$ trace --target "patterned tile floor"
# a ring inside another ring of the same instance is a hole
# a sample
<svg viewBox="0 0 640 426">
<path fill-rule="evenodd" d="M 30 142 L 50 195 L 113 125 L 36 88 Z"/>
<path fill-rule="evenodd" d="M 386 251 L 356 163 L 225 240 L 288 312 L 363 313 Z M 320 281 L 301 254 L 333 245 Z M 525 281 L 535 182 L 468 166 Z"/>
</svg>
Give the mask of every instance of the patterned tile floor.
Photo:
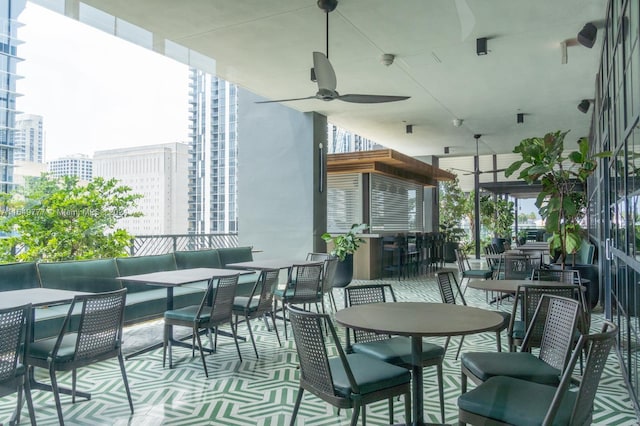
<svg viewBox="0 0 640 426">
<path fill-rule="evenodd" d="M 135 415 L 130 414 L 117 363 L 109 361 L 78 371 L 78 388 L 92 392 L 91 401 L 79 399 L 72 405 L 70 396 L 61 397 L 66 425 L 244 425 L 288 425 L 296 394 L 298 379 L 295 348 L 291 336 L 280 349 L 272 332 L 268 332 L 262 322 L 255 321 L 254 327 L 260 358 L 256 360 L 250 342 L 240 343 L 244 361 L 239 363 L 232 339 L 220 338 L 218 353 L 206 357 L 210 378 L 205 378 L 199 357 L 191 358 L 190 350 L 174 348 L 174 369 L 162 368 L 162 350 L 156 350 L 126 361 L 127 372 L 134 399 Z M 594 410 L 594 425 L 634 425 L 638 423 L 620 373 L 616 354 L 612 353 L 599 387 Z M 308 394 L 303 401 L 297 425 L 347 425 L 349 413 L 342 411 L 339 416 L 334 408 Z M 441 301 L 434 278 L 424 276 L 403 281 L 381 280 L 392 284 L 400 301 Z M 454 359 L 457 342 L 455 338 L 444 362 L 446 421 L 451 424 L 457 424 L 456 400 L 459 394 L 460 364 Z M 162 338 L 162 321 L 156 321 L 126 329 L 125 353 Z M 435 372 L 435 368 L 425 368 L 425 417 L 432 422 L 440 422 Z M 56 425 L 57 421 L 53 399 L 48 392 L 32 391 L 39 425 Z M 466 337 L 463 350 L 495 350 L 495 337 L 492 332 Z M 368 406 L 367 421 L 369 425 L 388 424 L 386 401 Z M 7 421 L 15 403 L 15 395 L 0 398 L 0 421 Z M 471 306 L 487 307 L 484 293 L 471 289 L 465 293 Z M 402 421 L 402 402 L 397 401 L 396 421 Z M 64 385 L 70 386 L 70 374 L 61 373 L 60 380 Z M 594 314 L 593 327 L 599 327 L 602 315 Z M 46 373 L 41 369 L 36 373 L 39 379 L 47 381 Z M 28 424 L 28 413 L 24 407 L 22 424 Z M 507 301 L 499 309 L 510 310 L 511 306 Z M 246 328 L 241 324 L 239 332 L 246 336 Z M 341 295 L 336 291 L 338 306 L 342 303 Z M 437 343 L 443 343 L 444 339 L 432 339 Z M 282 323 L 278 322 L 279 330 L 283 334 Z"/>
</svg>

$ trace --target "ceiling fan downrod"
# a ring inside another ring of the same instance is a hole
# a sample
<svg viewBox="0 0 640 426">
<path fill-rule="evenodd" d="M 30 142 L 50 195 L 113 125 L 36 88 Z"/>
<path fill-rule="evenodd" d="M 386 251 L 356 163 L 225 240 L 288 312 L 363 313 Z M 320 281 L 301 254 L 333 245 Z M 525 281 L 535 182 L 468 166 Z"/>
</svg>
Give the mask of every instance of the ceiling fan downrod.
<svg viewBox="0 0 640 426">
<path fill-rule="evenodd" d="M 329 57 L 329 13 L 337 8 L 338 0 L 317 0 L 317 4 L 319 8 L 325 11 L 326 17 L 326 54 L 327 60 Z"/>
</svg>

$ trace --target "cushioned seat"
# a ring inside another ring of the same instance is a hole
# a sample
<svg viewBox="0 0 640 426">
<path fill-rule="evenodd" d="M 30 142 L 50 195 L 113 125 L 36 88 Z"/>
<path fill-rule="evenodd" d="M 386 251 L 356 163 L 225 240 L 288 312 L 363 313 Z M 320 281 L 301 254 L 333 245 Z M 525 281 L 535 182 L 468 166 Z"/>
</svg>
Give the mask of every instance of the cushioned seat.
<svg viewBox="0 0 640 426">
<path fill-rule="evenodd" d="M 352 353 L 354 354 L 347 354 L 346 358 L 354 378 L 358 385 L 360 393 L 369 393 L 381 388 L 388 388 L 405 384 L 410 380 L 410 374 L 409 370 L 399 367 L 391 365 L 377 359 L 361 354 Z M 329 364 L 331 371 L 333 380 L 334 388 L 339 395 L 346 398 L 350 397 L 353 391 L 341 360 L 339 357 L 329 358 Z"/>
<path fill-rule="evenodd" d="M 499 353 L 483 352 L 462 353 L 462 362 L 468 370 L 483 382 L 487 380 L 491 377 L 500 375 L 513 377 L 529 381 L 550 385 L 556 385 L 560 382 L 561 371 L 553 367 L 531 353 L 525 352 L 503 352 Z"/>
<path fill-rule="evenodd" d="M 395 365 L 410 365 L 412 361 L 411 348 L 411 342 L 408 337 L 398 336 L 380 341 L 375 341 L 364 343 L 356 343 L 352 345 L 353 352 L 367 355 Z M 445 351 L 443 347 L 432 343 L 423 342 L 422 349 L 422 361 L 430 360 L 444 356 Z"/>
</svg>

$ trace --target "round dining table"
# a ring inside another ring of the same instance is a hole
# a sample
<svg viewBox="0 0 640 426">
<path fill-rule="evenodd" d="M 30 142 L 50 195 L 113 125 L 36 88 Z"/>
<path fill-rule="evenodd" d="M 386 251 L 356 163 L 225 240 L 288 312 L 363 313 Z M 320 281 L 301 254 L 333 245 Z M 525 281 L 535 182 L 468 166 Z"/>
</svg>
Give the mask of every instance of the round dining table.
<svg viewBox="0 0 640 426">
<path fill-rule="evenodd" d="M 412 351 L 412 421 L 414 425 L 424 425 L 423 375 L 421 362 L 422 342 L 422 337 L 467 335 L 492 330 L 502 323 L 503 319 L 497 312 L 474 307 L 439 303 L 417 302 L 399 302 L 395 303 L 374 303 L 353 306 L 336 312 L 335 319 L 337 323 L 346 327 L 359 330 L 370 331 L 382 334 L 401 335 L 410 337 Z"/>
</svg>

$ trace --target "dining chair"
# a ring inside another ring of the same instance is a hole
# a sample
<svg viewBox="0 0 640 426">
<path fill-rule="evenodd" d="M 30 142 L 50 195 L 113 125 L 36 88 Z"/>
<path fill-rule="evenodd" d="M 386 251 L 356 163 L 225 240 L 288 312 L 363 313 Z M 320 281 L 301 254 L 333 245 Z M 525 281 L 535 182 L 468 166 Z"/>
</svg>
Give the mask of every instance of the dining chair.
<svg viewBox="0 0 640 426">
<path fill-rule="evenodd" d="M 262 270 L 258 279 L 249 296 L 234 296 L 232 311 L 235 316 L 235 327 L 236 331 L 239 323 L 239 315 L 243 316 L 247 326 L 256 357 L 259 358 L 250 320 L 256 318 L 263 318 L 270 317 L 280 347 L 281 342 L 275 321 L 275 312 L 273 304 L 273 293 L 277 286 L 279 281 L 279 270 L 271 269 L 273 270 Z"/>
<path fill-rule="evenodd" d="M 294 426 L 305 389 L 309 392 L 339 409 L 353 408 L 350 425 L 356 426 L 361 409 L 364 424 L 366 424 L 366 405 L 387 399 L 389 404 L 389 423 L 393 425 L 393 397 L 404 395 L 405 421 L 409 425 L 411 416 L 410 385 L 411 376 L 408 370 L 359 353 L 345 354 L 329 315 L 309 312 L 290 305 L 288 309 L 300 368 L 300 382 L 295 404 L 290 422 L 290 426 Z M 338 356 L 329 357 L 329 338 L 324 335 L 323 326 L 327 327 Z"/>
<path fill-rule="evenodd" d="M 36 419 L 31 394 L 31 390 L 26 367 L 23 361 L 25 355 L 29 349 L 32 308 L 30 304 L 0 310 L 0 396 L 4 397 L 13 393 L 17 393 L 17 400 L 15 418 L 11 420 L 10 424 L 19 424 L 22 407 L 22 398 L 23 390 L 27 405 L 31 424 L 36 426 Z"/>
<path fill-rule="evenodd" d="M 127 290 L 123 288 L 115 291 L 75 296 L 70 306 L 62 327 L 57 337 L 39 340 L 30 344 L 26 358 L 26 363 L 30 368 L 39 367 L 48 369 L 60 426 L 64 424 L 62 409 L 56 375 L 57 371 L 72 371 L 72 402 L 75 402 L 76 386 L 76 369 L 112 358 L 117 358 L 119 362 L 121 373 L 131 412 L 133 415 L 134 409 L 126 373 L 122 351 L 122 338 L 125 302 Z M 73 327 L 78 320 L 77 329 Z M 75 316 L 80 313 L 79 321 Z"/>
<path fill-rule="evenodd" d="M 460 277 L 461 277 L 460 287 L 462 288 L 465 278 L 467 281 L 467 284 L 470 279 L 493 279 L 493 271 L 490 269 L 472 269 L 470 265 L 469 261 L 465 253 L 460 249 L 455 249 L 455 254 Z M 466 286 L 465 284 L 463 291 L 466 291 Z"/>
<path fill-rule="evenodd" d="M 287 326 L 288 317 L 287 316 L 287 306 L 290 304 L 311 305 L 310 304 L 316 305 L 316 310 L 318 310 L 317 302 L 321 289 L 321 282 L 323 271 L 323 263 L 315 264 L 295 264 L 290 270 L 290 278 L 286 281 L 295 284 L 291 286 L 283 289 L 277 289 L 274 291 L 275 305 L 276 311 L 279 300 L 282 304 L 282 314 L 285 332 L 285 339 L 288 339 Z"/>
<path fill-rule="evenodd" d="M 233 320 L 233 307 L 238 281 L 239 274 L 229 276 L 217 278 L 213 277 L 209 281 L 200 305 L 192 305 L 177 309 L 165 311 L 164 316 L 163 363 L 163 369 L 165 365 L 167 349 L 169 353 L 169 368 L 173 368 L 172 357 L 172 347 L 170 339 L 172 326 L 190 327 L 192 331 L 192 358 L 197 343 L 205 374 L 208 379 L 208 372 L 200 335 L 202 330 L 206 330 L 213 352 L 217 348 L 218 326 L 229 323 L 240 362 L 243 362 L 237 339 L 237 335 Z M 213 342 L 211 342 L 211 329 L 215 335 Z"/>
<path fill-rule="evenodd" d="M 457 304 L 457 299 L 456 294 L 458 295 L 462 304 L 466 306 L 467 304 L 463 294 L 461 291 L 454 274 L 449 271 L 436 273 L 437 280 L 443 304 L 444 303 L 453 304 Z M 495 328 L 497 349 L 498 353 L 502 351 L 501 336 L 501 332 L 507 329 L 510 322 L 511 314 L 501 311 L 497 311 L 495 312 L 502 316 L 503 320 L 499 326 Z M 464 341 L 464 335 L 461 335 L 455 358 L 457 361 Z M 444 349 L 447 350 L 450 340 L 449 335 L 446 340 Z"/>
<path fill-rule="evenodd" d="M 573 299 L 545 294 L 541 298 L 522 345 L 520 352 L 506 352 L 497 354 L 489 352 L 475 352 L 463 353 L 461 360 L 461 390 L 464 394 L 467 390 L 467 378 L 476 384 L 482 383 L 494 376 L 507 376 L 549 385 L 557 385 L 570 357 L 573 346 L 573 337 L 577 328 L 577 323 L 581 308 L 579 302 Z M 542 324 L 543 331 L 537 356 L 531 352 L 531 345 L 537 324 Z"/>
<path fill-rule="evenodd" d="M 325 298 L 329 297 L 329 307 L 333 309 L 334 313 L 337 309 L 333 292 L 333 287 L 334 279 L 338 265 L 339 258 L 327 253 L 308 253 L 306 260 L 311 261 L 323 261 L 323 271 L 320 288 L 321 288 L 321 292 L 319 298 L 324 314 L 326 311 Z"/>
<path fill-rule="evenodd" d="M 360 330 L 346 328 L 346 347 L 348 352 L 359 353 L 378 359 L 382 361 L 410 369 L 412 364 L 412 353 L 410 337 L 404 336 L 393 336 Z M 369 285 L 361 285 L 344 288 L 345 307 L 373 303 L 397 302 L 391 284 L 371 284 Z M 445 349 L 437 344 L 423 342 L 421 362 L 423 367 L 436 366 L 441 415 L 444 423 L 443 365 Z"/>
<path fill-rule="evenodd" d="M 533 270 L 540 267 L 540 258 L 532 257 L 528 255 L 514 255 L 506 254 L 500 258 L 504 264 L 504 268 L 501 268 L 504 275 L 504 279 L 513 280 L 530 279 L 532 274 Z"/>
<path fill-rule="evenodd" d="M 539 303 L 543 295 L 548 294 L 577 300 L 581 307 L 578 329 L 581 332 L 588 334 L 588 330 L 584 330 L 584 322 L 582 308 L 584 305 L 582 292 L 580 287 L 574 284 L 560 285 L 544 285 L 532 280 L 532 284 L 518 286 L 512 309 L 511 319 L 509 324 L 508 333 L 509 345 L 510 351 L 515 352 L 522 343 L 525 335 L 532 325 L 531 334 L 529 338 L 529 348 L 538 348 L 541 342 L 544 328 L 544 321 L 533 322 L 533 319 Z M 520 314 L 518 317 L 518 310 Z"/>
<path fill-rule="evenodd" d="M 554 386 L 528 381 L 513 377 L 503 376 L 492 377 L 469 392 L 463 394 L 458 398 L 459 424 L 467 424 L 560 425 L 587 425 L 592 423 L 593 403 L 609 352 L 615 343 L 617 335 L 617 326 L 606 320 L 600 333 L 581 336 L 578 342 L 578 348 L 574 351 L 558 385 Z M 577 388 L 572 388 L 574 370 L 582 348 L 586 348 L 587 354 L 586 364 Z"/>
</svg>

